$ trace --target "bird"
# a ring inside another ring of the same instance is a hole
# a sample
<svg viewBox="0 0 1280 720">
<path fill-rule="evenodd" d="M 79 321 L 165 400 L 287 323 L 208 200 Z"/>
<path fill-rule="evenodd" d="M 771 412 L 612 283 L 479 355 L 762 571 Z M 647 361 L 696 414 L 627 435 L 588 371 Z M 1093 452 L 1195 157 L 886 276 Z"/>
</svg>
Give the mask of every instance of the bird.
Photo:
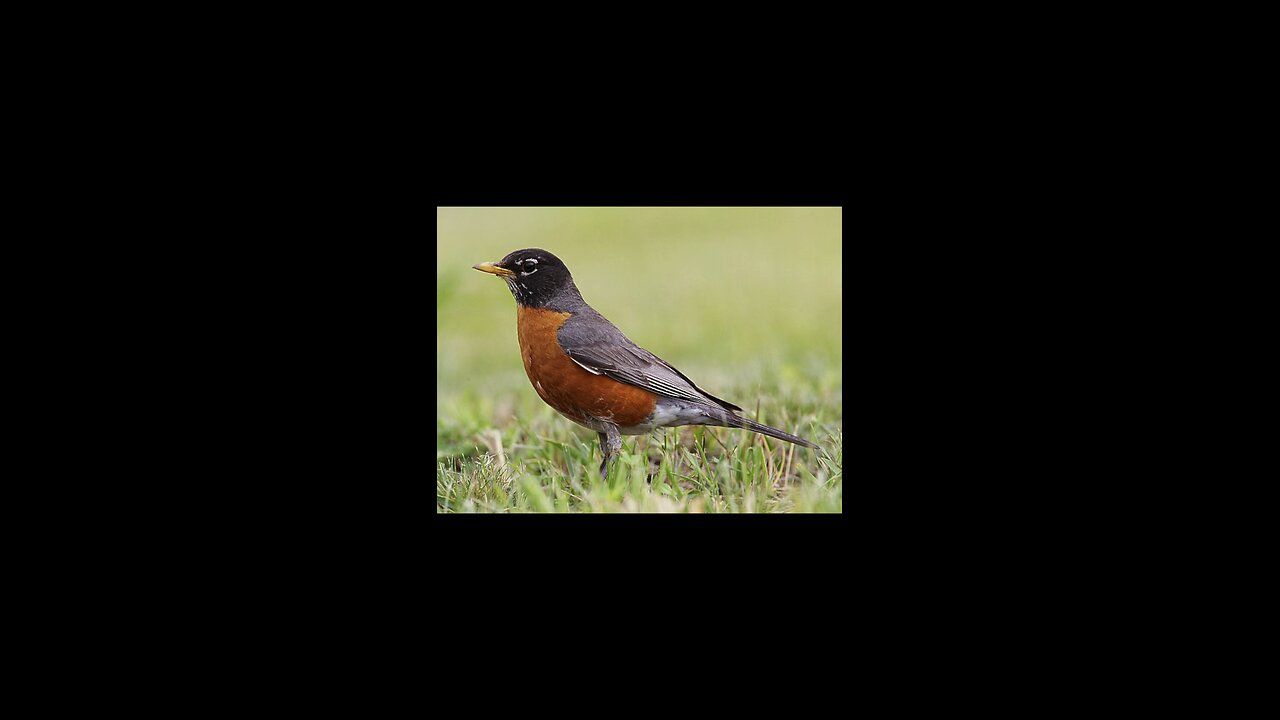
<svg viewBox="0 0 1280 720">
<path fill-rule="evenodd" d="M 585 302 L 567 266 L 559 257 L 541 248 L 525 248 L 510 253 L 497 262 L 481 262 L 472 268 L 504 279 L 517 304 L 517 336 L 524 368 L 533 388 L 544 402 L 568 419 L 597 433 L 602 455 L 600 475 L 607 480 L 609 463 L 621 452 L 621 435 L 640 435 L 657 428 L 697 425 L 741 428 L 819 451 L 821 447 L 803 438 L 740 416 L 742 408 L 708 393 L 665 360 L 635 344 L 612 323 Z"/>
</svg>

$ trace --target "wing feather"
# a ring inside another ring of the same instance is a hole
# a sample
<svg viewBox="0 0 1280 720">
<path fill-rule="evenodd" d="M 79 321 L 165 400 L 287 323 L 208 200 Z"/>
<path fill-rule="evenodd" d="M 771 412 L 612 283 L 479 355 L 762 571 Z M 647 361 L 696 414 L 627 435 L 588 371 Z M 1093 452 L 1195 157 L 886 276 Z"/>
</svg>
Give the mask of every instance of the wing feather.
<svg viewBox="0 0 1280 720">
<path fill-rule="evenodd" d="M 595 312 L 593 318 L 576 315 L 560 328 L 558 338 L 561 346 L 573 361 L 588 371 L 597 374 L 603 374 L 616 380 L 665 396 L 700 403 L 711 403 L 732 411 L 742 411 L 740 407 L 711 395 L 699 388 L 678 370 L 655 355 L 634 344 L 614 326 Z"/>
</svg>

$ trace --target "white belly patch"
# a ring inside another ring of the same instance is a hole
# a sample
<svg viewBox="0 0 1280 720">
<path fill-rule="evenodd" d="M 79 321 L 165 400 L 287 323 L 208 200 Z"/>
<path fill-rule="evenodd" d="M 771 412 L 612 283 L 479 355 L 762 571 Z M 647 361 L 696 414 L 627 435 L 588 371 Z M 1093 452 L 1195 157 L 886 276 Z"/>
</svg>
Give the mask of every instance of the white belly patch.
<svg viewBox="0 0 1280 720">
<path fill-rule="evenodd" d="M 710 419 L 701 407 L 693 404 L 667 398 L 663 398 L 658 401 L 652 414 L 641 424 L 626 428 L 619 428 L 622 435 L 639 435 L 644 434 L 656 428 L 677 426 L 706 424 Z"/>
</svg>

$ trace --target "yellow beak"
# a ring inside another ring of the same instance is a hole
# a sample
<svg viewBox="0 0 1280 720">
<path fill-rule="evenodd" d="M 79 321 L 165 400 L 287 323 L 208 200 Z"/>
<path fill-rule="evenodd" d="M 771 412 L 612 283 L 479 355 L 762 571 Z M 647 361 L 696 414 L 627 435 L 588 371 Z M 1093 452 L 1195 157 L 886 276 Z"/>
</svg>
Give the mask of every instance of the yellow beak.
<svg viewBox="0 0 1280 720">
<path fill-rule="evenodd" d="M 512 271 L 489 262 L 483 262 L 473 266 L 473 268 L 482 272 L 488 273 L 504 277 L 513 277 L 517 274 Z"/>
</svg>

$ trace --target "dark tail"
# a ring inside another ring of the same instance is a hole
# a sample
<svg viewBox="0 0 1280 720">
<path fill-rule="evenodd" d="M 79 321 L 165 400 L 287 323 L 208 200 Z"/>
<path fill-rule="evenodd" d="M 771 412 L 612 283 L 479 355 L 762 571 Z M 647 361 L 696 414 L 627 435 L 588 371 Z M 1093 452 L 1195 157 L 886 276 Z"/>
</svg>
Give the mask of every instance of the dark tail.
<svg viewBox="0 0 1280 720">
<path fill-rule="evenodd" d="M 726 425 L 741 427 L 751 431 L 813 449 L 822 449 L 817 445 L 802 438 L 739 416 L 731 415 L 727 420 Z"/>
</svg>

